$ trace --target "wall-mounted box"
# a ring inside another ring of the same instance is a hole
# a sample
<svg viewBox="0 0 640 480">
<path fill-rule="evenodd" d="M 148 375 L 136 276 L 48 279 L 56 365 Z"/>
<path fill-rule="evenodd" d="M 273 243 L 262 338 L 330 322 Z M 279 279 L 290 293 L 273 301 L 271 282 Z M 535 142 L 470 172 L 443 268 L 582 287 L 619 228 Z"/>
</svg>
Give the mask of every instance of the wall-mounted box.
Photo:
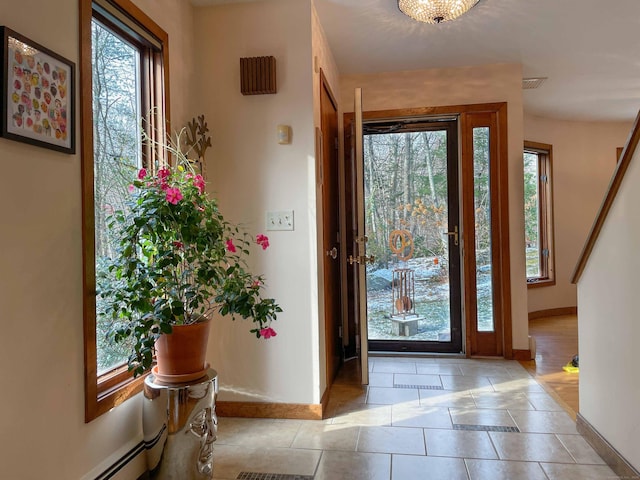
<svg viewBox="0 0 640 480">
<path fill-rule="evenodd" d="M 274 56 L 266 56 L 262 57 L 254 57 L 240 58 L 241 94 L 246 95 L 273 94 L 277 93 L 276 76 L 276 60 Z"/>
</svg>

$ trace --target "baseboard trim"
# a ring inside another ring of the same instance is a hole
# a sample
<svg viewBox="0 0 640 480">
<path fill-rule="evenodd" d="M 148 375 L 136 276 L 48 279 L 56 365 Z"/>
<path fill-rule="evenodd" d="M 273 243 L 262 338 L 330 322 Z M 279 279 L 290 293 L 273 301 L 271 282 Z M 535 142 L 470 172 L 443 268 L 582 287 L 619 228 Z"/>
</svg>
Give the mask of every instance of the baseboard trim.
<svg viewBox="0 0 640 480">
<path fill-rule="evenodd" d="M 576 419 L 577 430 L 602 458 L 618 477 L 628 480 L 640 480 L 640 473 L 631 465 L 627 461 L 586 419 L 578 412 Z"/>
<path fill-rule="evenodd" d="M 577 307 L 573 306 L 574 307 L 565 307 L 549 309 L 537 311 L 529 312 L 528 315 L 528 320 L 532 320 L 540 318 L 554 316 L 573 315 L 577 315 Z"/>
<path fill-rule="evenodd" d="M 512 356 L 513 360 L 522 361 L 526 361 L 531 360 L 532 356 L 531 351 L 530 349 L 522 350 L 514 350 L 516 349 L 512 350 Z"/>
<path fill-rule="evenodd" d="M 289 419 L 322 420 L 323 408 L 323 404 L 295 404 L 273 403 L 249 402 L 217 401 L 216 404 L 216 412 L 218 416 L 225 417 L 260 418 Z"/>
<path fill-rule="evenodd" d="M 321 409 L 322 418 L 324 418 L 325 411 L 326 412 L 327 412 L 330 395 L 330 393 L 332 385 L 326 389 L 321 399 Z"/>
</svg>

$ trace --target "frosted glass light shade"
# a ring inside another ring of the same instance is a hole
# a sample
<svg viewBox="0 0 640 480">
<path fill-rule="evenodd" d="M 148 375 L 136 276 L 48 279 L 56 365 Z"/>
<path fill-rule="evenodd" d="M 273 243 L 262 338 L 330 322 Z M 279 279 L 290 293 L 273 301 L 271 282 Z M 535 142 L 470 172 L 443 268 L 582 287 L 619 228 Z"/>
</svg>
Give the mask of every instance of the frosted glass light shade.
<svg viewBox="0 0 640 480">
<path fill-rule="evenodd" d="M 408 16 L 418 21 L 434 24 L 452 20 L 464 14 L 479 2 L 479 0 L 398 0 L 398 6 L 401 11 Z"/>
</svg>

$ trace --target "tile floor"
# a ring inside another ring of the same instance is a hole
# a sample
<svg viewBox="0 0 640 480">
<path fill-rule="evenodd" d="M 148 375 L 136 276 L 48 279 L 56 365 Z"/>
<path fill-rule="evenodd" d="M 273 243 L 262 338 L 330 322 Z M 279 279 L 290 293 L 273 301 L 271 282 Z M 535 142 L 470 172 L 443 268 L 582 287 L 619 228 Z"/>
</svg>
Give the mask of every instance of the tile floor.
<svg viewBox="0 0 640 480">
<path fill-rule="evenodd" d="M 364 388 L 356 384 L 357 364 L 348 362 L 333 386 L 328 407 L 328 417 L 321 421 L 219 418 L 218 441 L 215 445 L 214 479 L 234 480 L 240 478 L 287 480 L 405 480 L 421 479 L 438 480 L 612 480 L 618 478 L 578 433 L 572 419 L 517 361 L 444 358 L 371 357 L 370 362 L 370 385 Z M 264 475 L 248 476 L 247 471 Z"/>
</svg>

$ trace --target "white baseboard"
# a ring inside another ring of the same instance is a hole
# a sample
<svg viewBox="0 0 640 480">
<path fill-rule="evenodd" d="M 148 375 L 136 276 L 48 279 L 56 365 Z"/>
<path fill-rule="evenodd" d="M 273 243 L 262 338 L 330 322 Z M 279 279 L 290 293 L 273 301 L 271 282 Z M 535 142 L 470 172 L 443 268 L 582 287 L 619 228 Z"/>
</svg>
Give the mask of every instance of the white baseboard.
<svg viewBox="0 0 640 480">
<path fill-rule="evenodd" d="M 81 478 L 81 480 L 128 480 L 137 479 L 146 472 L 146 461 L 144 444 L 141 438 L 139 439 L 134 439 L 124 445 L 115 452 L 107 457 L 97 466 Z"/>
</svg>

